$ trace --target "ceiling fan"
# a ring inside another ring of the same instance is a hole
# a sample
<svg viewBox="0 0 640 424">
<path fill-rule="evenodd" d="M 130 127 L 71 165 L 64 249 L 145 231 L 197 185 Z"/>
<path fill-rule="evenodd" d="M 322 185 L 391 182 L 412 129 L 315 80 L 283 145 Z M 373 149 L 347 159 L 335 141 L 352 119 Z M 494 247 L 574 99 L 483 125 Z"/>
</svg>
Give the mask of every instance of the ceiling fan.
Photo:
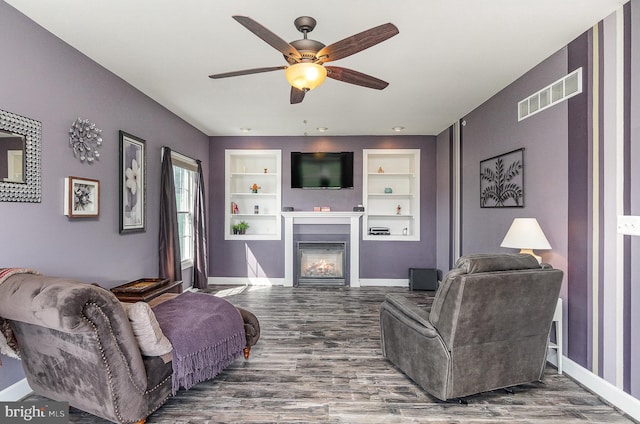
<svg viewBox="0 0 640 424">
<path fill-rule="evenodd" d="M 308 33 L 314 29 L 317 23 L 314 18 L 306 16 L 299 17 L 294 22 L 295 27 L 303 34 L 304 38 L 288 43 L 254 20 L 245 16 L 232 16 L 236 21 L 281 53 L 290 66 L 263 67 L 210 75 L 211 79 L 217 79 L 280 70 L 285 69 L 285 74 L 291 86 L 290 103 L 294 104 L 302 102 L 306 92 L 313 89 L 322 84 L 327 77 L 340 81 L 365 87 L 381 90 L 388 86 L 387 82 L 363 73 L 342 67 L 330 66 L 324 66 L 324 63 L 334 61 L 352 55 L 388 39 L 399 33 L 398 29 L 394 24 L 388 23 L 367 30 L 326 46 L 320 42 L 307 38 Z"/>
</svg>

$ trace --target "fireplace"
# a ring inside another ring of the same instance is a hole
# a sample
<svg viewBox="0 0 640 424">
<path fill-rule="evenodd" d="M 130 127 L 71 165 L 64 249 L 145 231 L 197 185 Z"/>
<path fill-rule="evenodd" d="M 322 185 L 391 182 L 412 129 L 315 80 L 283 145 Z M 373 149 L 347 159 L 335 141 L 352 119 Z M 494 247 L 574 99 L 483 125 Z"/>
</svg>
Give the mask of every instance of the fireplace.
<svg viewBox="0 0 640 424">
<path fill-rule="evenodd" d="M 344 286 L 347 280 L 346 273 L 346 242 L 319 242 L 299 241 L 297 244 L 297 286 L 314 285 L 337 285 Z"/>
</svg>

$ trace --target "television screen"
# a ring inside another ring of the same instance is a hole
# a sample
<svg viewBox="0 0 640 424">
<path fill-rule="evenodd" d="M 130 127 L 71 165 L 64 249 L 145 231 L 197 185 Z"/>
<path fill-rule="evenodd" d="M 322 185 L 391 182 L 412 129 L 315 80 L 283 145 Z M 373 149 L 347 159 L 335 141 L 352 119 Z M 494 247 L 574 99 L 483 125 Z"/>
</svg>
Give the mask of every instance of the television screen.
<svg viewBox="0 0 640 424">
<path fill-rule="evenodd" d="M 323 188 L 330 189 L 353 188 L 353 152 L 291 152 L 291 188 Z"/>
</svg>

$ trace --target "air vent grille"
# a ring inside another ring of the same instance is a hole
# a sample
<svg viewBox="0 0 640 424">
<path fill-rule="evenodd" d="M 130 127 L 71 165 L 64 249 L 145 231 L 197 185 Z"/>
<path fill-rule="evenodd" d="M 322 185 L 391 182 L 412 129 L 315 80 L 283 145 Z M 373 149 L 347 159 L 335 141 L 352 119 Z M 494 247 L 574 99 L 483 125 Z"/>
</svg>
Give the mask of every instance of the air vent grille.
<svg viewBox="0 0 640 424">
<path fill-rule="evenodd" d="M 581 93 L 582 91 L 582 68 L 579 68 L 564 77 L 535 93 L 522 100 L 518 104 L 518 121 L 525 119 L 562 101 Z"/>
</svg>

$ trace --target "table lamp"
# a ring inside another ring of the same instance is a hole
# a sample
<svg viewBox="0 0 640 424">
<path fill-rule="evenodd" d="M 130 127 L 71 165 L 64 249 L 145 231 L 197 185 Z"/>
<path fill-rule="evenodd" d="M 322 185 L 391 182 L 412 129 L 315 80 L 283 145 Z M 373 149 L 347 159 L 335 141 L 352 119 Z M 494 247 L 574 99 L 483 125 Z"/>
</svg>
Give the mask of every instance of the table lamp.
<svg viewBox="0 0 640 424">
<path fill-rule="evenodd" d="M 510 248 L 521 248 L 520 253 L 526 253 L 535 257 L 540 263 L 542 258 L 534 254 L 533 249 L 552 249 L 540 226 L 535 218 L 515 218 L 505 237 L 500 246 Z"/>
</svg>

